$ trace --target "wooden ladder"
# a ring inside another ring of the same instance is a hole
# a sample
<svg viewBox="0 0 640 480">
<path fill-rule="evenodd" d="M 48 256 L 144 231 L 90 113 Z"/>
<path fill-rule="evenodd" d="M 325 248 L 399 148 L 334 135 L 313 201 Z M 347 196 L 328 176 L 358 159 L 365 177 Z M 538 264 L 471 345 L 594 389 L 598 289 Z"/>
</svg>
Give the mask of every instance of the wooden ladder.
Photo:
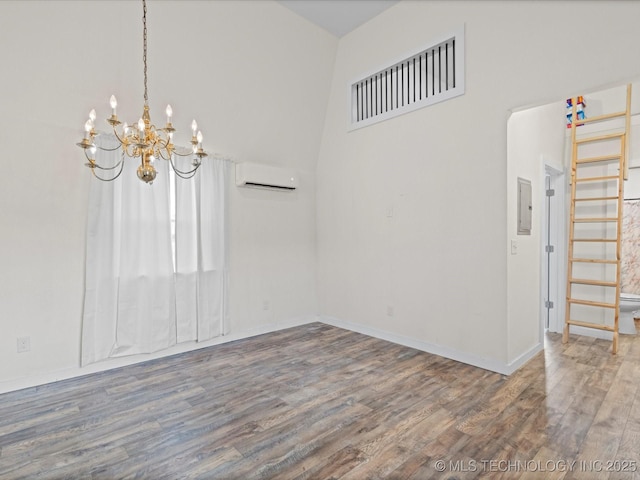
<svg viewBox="0 0 640 480">
<path fill-rule="evenodd" d="M 570 220 L 569 233 L 565 323 L 562 343 L 568 343 L 569 331 L 571 325 L 613 332 L 612 354 L 616 354 L 618 347 L 618 323 L 619 315 L 621 242 L 624 181 L 628 175 L 627 157 L 630 126 L 631 85 L 627 85 L 626 110 L 585 119 L 577 119 L 577 98 L 572 99 L 571 143 L 572 147 Z M 614 128 L 603 124 L 603 129 L 611 129 L 614 133 L 576 137 L 576 126 L 608 121 Z M 576 315 L 588 320 L 575 320 Z M 623 119 L 623 126 L 618 125 Z"/>
</svg>

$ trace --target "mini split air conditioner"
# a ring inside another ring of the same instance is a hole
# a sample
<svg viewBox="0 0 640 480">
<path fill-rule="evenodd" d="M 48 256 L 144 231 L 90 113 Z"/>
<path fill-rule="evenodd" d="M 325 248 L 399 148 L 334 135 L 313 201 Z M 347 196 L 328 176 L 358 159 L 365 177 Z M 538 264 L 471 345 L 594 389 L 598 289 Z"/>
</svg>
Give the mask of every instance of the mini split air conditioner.
<svg viewBox="0 0 640 480">
<path fill-rule="evenodd" d="M 298 186 L 298 175 L 292 170 L 284 168 L 250 163 L 240 163 L 236 165 L 236 186 L 262 188 L 280 190 L 295 190 Z"/>
</svg>

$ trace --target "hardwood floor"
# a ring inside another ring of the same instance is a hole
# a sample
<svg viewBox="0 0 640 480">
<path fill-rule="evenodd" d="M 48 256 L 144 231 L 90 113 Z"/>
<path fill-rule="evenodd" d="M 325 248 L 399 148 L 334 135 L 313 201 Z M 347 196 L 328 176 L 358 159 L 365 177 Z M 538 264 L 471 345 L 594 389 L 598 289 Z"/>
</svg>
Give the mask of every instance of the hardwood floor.
<svg viewBox="0 0 640 480">
<path fill-rule="evenodd" d="M 516 373 L 507 377 L 412 349 L 322 324 L 316 323 L 94 375 L 0 395 L 0 479 L 36 478 L 155 479 L 363 479 L 502 478 L 509 479 L 640 478 L 640 382 L 640 337 L 621 335 L 618 356 L 611 355 L 611 342 L 575 336 L 564 346 L 559 334 L 548 334 L 545 350 Z"/>
</svg>

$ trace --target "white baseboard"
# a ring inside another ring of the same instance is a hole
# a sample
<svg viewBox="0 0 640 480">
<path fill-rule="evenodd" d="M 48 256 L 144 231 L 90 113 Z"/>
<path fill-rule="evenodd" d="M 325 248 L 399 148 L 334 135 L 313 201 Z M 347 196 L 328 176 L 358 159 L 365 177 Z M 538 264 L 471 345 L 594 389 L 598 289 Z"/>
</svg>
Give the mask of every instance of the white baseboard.
<svg viewBox="0 0 640 480">
<path fill-rule="evenodd" d="M 260 327 L 219 336 L 203 342 L 185 342 L 152 354 L 144 354 L 113 358 L 91 364 L 84 367 L 75 367 L 41 374 L 31 375 L 27 377 L 0 382 L 0 394 L 78 377 L 157 359 L 213 346 L 285 329 L 318 321 L 317 315 L 310 315 L 272 323 Z"/>
<path fill-rule="evenodd" d="M 319 316 L 318 321 L 334 326 L 391 342 L 420 350 L 429 353 L 494 372 L 505 375 L 510 375 L 532 358 L 538 353 L 544 349 L 542 344 L 536 345 L 513 361 L 508 363 L 501 362 L 497 360 L 484 358 L 448 347 L 418 340 L 375 328 L 352 322 L 342 320 L 334 317 L 326 316 Z"/>
<path fill-rule="evenodd" d="M 509 373 L 505 373 L 508 375 L 516 371 L 530 360 L 540 352 L 544 350 L 544 344 L 540 342 L 533 346 L 527 351 L 523 353 L 514 360 L 507 364 Z"/>
</svg>

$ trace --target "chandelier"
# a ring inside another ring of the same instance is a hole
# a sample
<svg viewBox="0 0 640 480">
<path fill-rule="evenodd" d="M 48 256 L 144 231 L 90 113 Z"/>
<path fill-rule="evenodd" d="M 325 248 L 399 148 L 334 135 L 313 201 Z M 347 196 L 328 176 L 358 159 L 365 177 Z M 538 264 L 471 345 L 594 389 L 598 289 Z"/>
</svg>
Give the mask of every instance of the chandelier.
<svg viewBox="0 0 640 480">
<path fill-rule="evenodd" d="M 166 125 L 158 129 L 151 121 L 148 104 L 147 81 L 147 51 L 146 0 L 142 0 L 143 6 L 143 54 L 144 76 L 144 103 L 142 116 L 135 125 L 122 124 L 116 115 L 117 99 L 112 95 L 110 99 L 111 115 L 106 121 L 112 128 L 119 145 L 114 148 L 104 148 L 97 146 L 94 140 L 99 133 L 95 129 L 96 112 L 93 108 L 89 114 L 89 118 L 84 126 L 85 132 L 84 138 L 77 145 L 83 149 L 88 162 L 86 166 L 90 168 L 94 176 L 102 181 L 112 181 L 119 177 L 123 170 L 125 155 L 131 158 L 140 158 L 140 164 L 137 170 L 137 177 L 144 182 L 151 184 L 156 177 L 157 173 L 154 163 L 159 158 L 169 161 L 171 167 L 178 177 L 186 179 L 193 177 L 201 164 L 201 160 L 208 155 L 202 148 L 202 134 L 197 127 L 197 122 L 193 119 L 192 126 L 191 149 L 179 149 L 172 142 L 175 129 L 172 124 L 172 108 L 168 104 L 166 108 Z M 97 163 L 94 156 L 97 150 L 113 151 L 119 148 L 123 151 L 120 159 L 114 166 L 104 166 Z M 182 157 L 192 157 L 191 167 L 187 170 L 179 170 L 174 163 L 174 155 Z M 96 170 L 106 173 L 98 174 Z"/>
</svg>

